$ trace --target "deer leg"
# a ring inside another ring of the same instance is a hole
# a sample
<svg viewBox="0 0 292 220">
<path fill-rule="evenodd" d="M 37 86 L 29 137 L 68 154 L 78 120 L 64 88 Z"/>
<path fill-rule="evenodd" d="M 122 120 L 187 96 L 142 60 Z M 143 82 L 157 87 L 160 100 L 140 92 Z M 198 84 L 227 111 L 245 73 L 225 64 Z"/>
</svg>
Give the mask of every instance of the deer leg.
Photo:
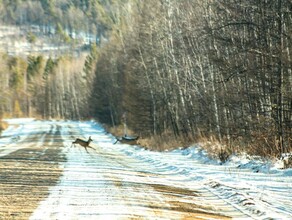
<svg viewBox="0 0 292 220">
<path fill-rule="evenodd" d="M 87 146 L 87 147 L 92 149 L 95 150 L 96 150 L 96 149 L 90 146 Z"/>
</svg>

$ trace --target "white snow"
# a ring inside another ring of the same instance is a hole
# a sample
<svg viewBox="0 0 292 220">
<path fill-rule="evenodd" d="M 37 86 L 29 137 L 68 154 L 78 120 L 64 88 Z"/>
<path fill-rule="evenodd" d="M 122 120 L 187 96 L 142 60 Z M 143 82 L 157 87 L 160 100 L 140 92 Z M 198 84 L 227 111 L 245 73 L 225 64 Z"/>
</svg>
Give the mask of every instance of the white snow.
<svg viewBox="0 0 292 220">
<path fill-rule="evenodd" d="M 46 122 L 29 119 L 11 119 L 6 121 L 11 125 L 3 133 L 4 138 L 0 138 L 0 156 L 12 152 L 7 150 L 8 146 L 17 147 L 15 136 L 21 140 L 33 133 L 42 129 L 46 130 L 47 124 L 54 123 L 62 126 L 62 136 L 65 146 L 64 151 L 68 161 L 60 165 L 64 167 L 64 172 L 58 184 L 50 189 L 50 195 L 42 202 L 29 219 L 125 219 L 137 216 L 142 216 L 147 219 L 168 219 L 171 213 L 172 219 L 179 219 L 179 213 L 165 209 L 157 216 L 150 206 L 167 205 L 170 200 L 150 186 L 157 184 L 197 191 L 205 197 L 185 196 L 180 198 L 181 202 L 187 202 L 196 206 L 209 207 L 211 212 L 228 215 L 237 218 L 244 218 L 265 219 L 269 218 L 280 219 L 292 219 L 292 169 L 278 169 L 276 163 L 246 156 L 239 157 L 233 156 L 226 164 L 222 165 L 217 161 L 210 159 L 204 151 L 196 146 L 185 149 L 179 149 L 168 152 L 152 152 L 139 147 L 122 144 L 113 145 L 115 138 L 105 132 L 101 125 L 92 121 L 85 122 L 59 121 Z M 94 141 L 91 145 L 96 151 L 89 149 L 90 155 L 81 147 L 71 147 L 72 138 L 79 137 L 86 139 L 90 136 Z"/>
</svg>

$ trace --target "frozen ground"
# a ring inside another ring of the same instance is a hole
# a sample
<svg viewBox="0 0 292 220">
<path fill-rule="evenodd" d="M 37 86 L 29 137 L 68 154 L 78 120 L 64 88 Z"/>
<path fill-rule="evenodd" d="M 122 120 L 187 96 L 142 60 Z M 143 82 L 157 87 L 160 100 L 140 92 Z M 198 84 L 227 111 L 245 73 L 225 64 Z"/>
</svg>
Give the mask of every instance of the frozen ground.
<svg viewBox="0 0 292 220">
<path fill-rule="evenodd" d="M 29 219 L 221 219 L 230 217 L 237 219 L 292 219 L 292 169 L 283 170 L 279 169 L 271 162 L 234 157 L 225 165 L 221 165 L 216 161 L 209 159 L 204 151 L 195 146 L 185 149 L 161 153 L 148 151 L 135 146 L 131 146 L 124 144 L 114 144 L 115 138 L 106 133 L 100 125 L 94 122 L 52 121 L 35 121 L 31 119 L 12 119 L 8 121 L 10 125 L 7 130 L 2 133 L 3 138 L 0 138 L 0 159 L 27 147 L 28 138 L 34 135 L 38 138 L 37 147 L 43 147 L 44 145 L 61 147 L 66 160 L 58 163 L 62 173 L 58 182 L 48 189 L 48 196 L 41 201 L 31 215 Z M 71 142 L 77 137 L 86 139 L 90 136 L 95 141 L 90 145 L 97 150 L 89 150 L 89 154 L 81 147 L 71 147 Z M 45 135 L 49 130 L 53 134 L 59 134 L 58 142 L 53 142 L 54 136 L 48 144 L 44 143 Z"/>
</svg>

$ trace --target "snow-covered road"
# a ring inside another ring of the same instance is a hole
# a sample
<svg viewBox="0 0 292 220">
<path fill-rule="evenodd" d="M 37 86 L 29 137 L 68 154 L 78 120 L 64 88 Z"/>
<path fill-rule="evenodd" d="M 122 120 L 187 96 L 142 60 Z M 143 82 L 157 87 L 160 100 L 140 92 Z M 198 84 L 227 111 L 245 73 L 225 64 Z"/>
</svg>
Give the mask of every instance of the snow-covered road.
<svg viewBox="0 0 292 220">
<path fill-rule="evenodd" d="M 47 192 L 45 196 L 38 196 L 39 200 L 33 199 L 36 203 L 28 212 L 31 219 L 157 219 L 226 219 L 230 218 L 243 219 L 292 219 L 292 170 L 278 170 L 269 166 L 264 169 L 253 161 L 234 160 L 226 165 L 220 165 L 215 161 L 208 159 L 206 154 L 196 147 L 168 152 L 151 152 L 138 147 L 121 144 L 114 145 L 115 138 L 106 133 L 100 125 L 94 122 L 50 121 L 26 120 L 7 120 L 11 125 L 2 135 L 0 142 L 0 155 L 1 169 L 12 171 L 12 165 L 19 166 L 19 160 L 28 160 L 37 158 L 38 164 L 42 169 L 30 169 L 29 174 L 34 176 L 41 173 L 41 178 L 51 172 L 55 174 L 52 179 L 55 179 L 60 170 L 58 179 L 41 190 Z M 94 140 L 91 145 L 95 150 L 89 149 L 89 155 L 81 146 L 71 147 L 72 141 L 77 137 L 86 139 L 90 136 Z M 7 175 L 5 181 L 0 178 L 0 187 L 5 186 L 8 190 L 7 181 L 12 185 L 16 184 L 25 188 L 30 184 L 24 184 L 23 180 Z M 0 218 L 10 204 L 0 203 Z M 22 158 L 28 155 L 34 155 L 33 152 L 43 155 L 41 159 L 37 157 Z M 36 178 L 36 186 L 48 180 Z M 20 154 L 16 157 L 17 152 L 26 152 L 27 148 L 31 154 Z M 29 169 L 22 169 L 21 175 L 26 175 Z M 4 216 L 10 216 L 15 217 L 12 211 Z M 14 196 L 13 191 L 9 194 L 9 200 Z M 37 194 L 32 192 L 29 196 L 33 197 Z M 3 194 L 2 200 L 8 197 Z M 16 215 L 21 218 L 21 212 Z M 51 148 L 56 151 L 50 153 Z"/>
</svg>

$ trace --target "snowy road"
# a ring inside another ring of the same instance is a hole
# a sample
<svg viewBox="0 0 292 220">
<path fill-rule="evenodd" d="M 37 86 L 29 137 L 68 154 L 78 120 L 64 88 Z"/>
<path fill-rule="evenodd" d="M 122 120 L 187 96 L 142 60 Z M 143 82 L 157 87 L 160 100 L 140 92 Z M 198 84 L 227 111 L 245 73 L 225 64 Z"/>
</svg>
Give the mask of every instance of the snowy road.
<svg viewBox="0 0 292 220">
<path fill-rule="evenodd" d="M 137 147 L 121 144 L 113 145 L 115 139 L 110 135 L 105 133 L 102 127 L 93 122 L 36 121 L 28 120 L 9 120 L 10 126 L 2 135 L 0 142 L 0 190 L 0 219 L 116 219 L 226 219 L 230 218 L 241 219 L 292 219 L 292 170 L 281 171 L 272 168 L 264 170 L 260 169 L 255 171 L 255 166 L 244 166 L 241 162 L 241 169 L 236 162 L 222 166 L 213 161 L 208 159 L 204 153 L 195 147 L 182 150 L 161 153 L 147 151 Z M 89 154 L 81 147 L 70 147 L 73 140 L 78 137 L 87 139 L 89 135 L 94 141 L 91 145 L 96 151 L 89 149 Z"/>
</svg>

